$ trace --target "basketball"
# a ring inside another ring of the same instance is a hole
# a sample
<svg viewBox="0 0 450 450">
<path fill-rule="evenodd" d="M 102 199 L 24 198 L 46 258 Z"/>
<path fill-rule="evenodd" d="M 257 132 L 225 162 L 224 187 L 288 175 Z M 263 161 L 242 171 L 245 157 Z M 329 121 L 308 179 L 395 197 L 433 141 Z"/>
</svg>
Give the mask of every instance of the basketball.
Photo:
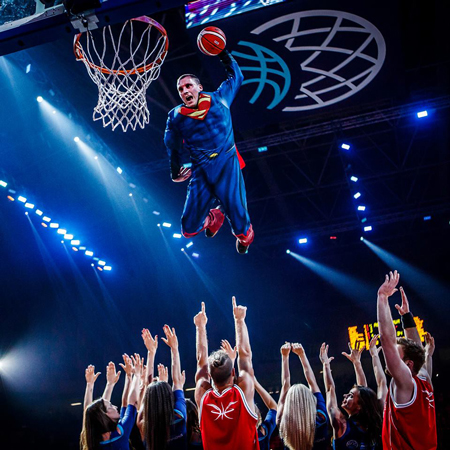
<svg viewBox="0 0 450 450">
<path fill-rule="evenodd" d="M 208 26 L 201 31 L 198 36 L 197 41 L 198 47 L 200 51 L 206 55 L 211 56 L 216 56 L 224 50 L 226 45 L 226 37 L 224 33 L 221 29 L 212 26 Z"/>
</svg>

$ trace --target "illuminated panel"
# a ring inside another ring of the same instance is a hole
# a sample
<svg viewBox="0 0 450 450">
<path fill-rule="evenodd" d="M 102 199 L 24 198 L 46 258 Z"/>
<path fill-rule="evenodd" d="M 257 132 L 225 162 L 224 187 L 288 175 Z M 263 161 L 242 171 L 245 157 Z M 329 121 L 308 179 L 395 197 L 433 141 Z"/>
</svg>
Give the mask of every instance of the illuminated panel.
<svg viewBox="0 0 450 450">
<path fill-rule="evenodd" d="M 215 0 L 198 0 L 189 2 L 185 6 L 185 11 L 186 27 L 190 28 L 203 25 L 205 26 L 212 22 L 239 14 L 280 3 L 287 1 L 288 0 L 223 0 L 219 1 Z"/>
<path fill-rule="evenodd" d="M 348 327 L 349 342 L 350 342 L 352 348 L 360 348 L 368 350 L 370 341 L 373 336 L 379 334 L 378 326 L 377 322 L 370 324 L 363 324 L 361 333 L 358 329 L 358 326 L 354 326 Z M 418 332 L 422 342 L 426 341 L 425 340 L 425 336 L 426 332 L 423 324 L 423 320 L 416 316 L 415 315 L 414 319 Z M 396 337 L 404 337 L 404 331 L 401 324 L 401 319 L 394 319 L 393 322 L 395 326 L 396 330 Z M 379 341 L 376 342 L 379 344 Z"/>
</svg>

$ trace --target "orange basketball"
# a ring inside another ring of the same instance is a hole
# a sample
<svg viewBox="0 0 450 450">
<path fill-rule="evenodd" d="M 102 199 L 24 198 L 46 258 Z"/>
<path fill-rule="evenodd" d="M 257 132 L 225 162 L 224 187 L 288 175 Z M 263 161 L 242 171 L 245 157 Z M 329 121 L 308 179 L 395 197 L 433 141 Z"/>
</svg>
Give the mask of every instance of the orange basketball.
<svg viewBox="0 0 450 450">
<path fill-rule="evenodd" d="M 224 33 L 221 29 L 212 26 L 208 26 L 201 31 L 198 36 L 197 41 L 198 47 L 200 51 L 206 55 L 212 56 L 216 56 L 224 50 L 226 45 L 226 37 Z"/>
</svg>

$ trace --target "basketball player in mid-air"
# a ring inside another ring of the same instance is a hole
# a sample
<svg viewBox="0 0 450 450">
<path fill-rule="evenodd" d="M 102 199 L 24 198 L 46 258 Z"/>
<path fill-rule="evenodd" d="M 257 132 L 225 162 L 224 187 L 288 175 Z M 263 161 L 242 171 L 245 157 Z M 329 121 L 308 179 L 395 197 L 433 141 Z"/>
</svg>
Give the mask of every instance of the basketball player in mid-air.
<svg viewBox="0 0 450 450">
<path fill-rule="evenodd" d="M 242 254 L 246 254 L 254 238 L 254 234 L 247 208 L 245 185 L 241 171 L 244 164 L 236 151 L 230 111 L 230 107 L 243 80 L 243 75 L 237 63 L 228 51 L 224 50 L 218 55 L 226 70 L 227 78 L 215 92 L 204 93 L 202 85 L 196 75 L 186 74 L 178 77 L 177 88 L 183 103 L 169 111 L 164 140 L 170 159 L 171 175 L 174 182 L 182 182 L 191 177 L 181 221 L 183 235 L 188 238 L 196 235 L 204 230 L 207 237 L 214 237 L 224 222 L 225 214 L 229 221 L 234 235 L 237 239 L 236 244 L 237 251 Z M 219 206 L 211 210 L 217 200 Z"/>
</svg>

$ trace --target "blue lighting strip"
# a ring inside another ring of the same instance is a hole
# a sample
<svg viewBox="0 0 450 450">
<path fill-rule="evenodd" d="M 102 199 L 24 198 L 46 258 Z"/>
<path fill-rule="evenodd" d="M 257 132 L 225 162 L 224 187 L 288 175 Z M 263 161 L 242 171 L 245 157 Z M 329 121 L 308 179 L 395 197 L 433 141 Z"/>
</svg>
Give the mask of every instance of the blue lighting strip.
<svg viewBox="0 0 450 450">
<path fill-rule="evenodd" d="M 100 271 L 111 271 L 112 267 L 95 255 L 93 251 L 82 245 L 80 240 L 78 239 L 65 228 L 48 216 L 33 203 L 29 202 L 27 198 L 21 195 L 18 195 L 14 189 L 8 188 L 9 184 L 5 180 L 0 180 L 0 187 L 6 189 L 7 199 L 12 202 L 15 202 L 25 208 L 25 214 L 28 215 L 33 212 L 39 219 L 41 223 L 41 226 L 55 230 L 58 235 L 60 235 L 62 243 L 70 243 L 73 251 L 77 252 L 81 251 L 88 257 L 91 262 L 91 265 Z"/>
<path fill-rule="evenodd" d="M 189 28 L 200 26 L 222 19 L 231 17 L 235 15 L 247 12 L 287 1 L 288 0 L 199 0 L 197 1 L 188 2 L 185 6 L 185 11 L 186 27 Z"/>
</svg>

